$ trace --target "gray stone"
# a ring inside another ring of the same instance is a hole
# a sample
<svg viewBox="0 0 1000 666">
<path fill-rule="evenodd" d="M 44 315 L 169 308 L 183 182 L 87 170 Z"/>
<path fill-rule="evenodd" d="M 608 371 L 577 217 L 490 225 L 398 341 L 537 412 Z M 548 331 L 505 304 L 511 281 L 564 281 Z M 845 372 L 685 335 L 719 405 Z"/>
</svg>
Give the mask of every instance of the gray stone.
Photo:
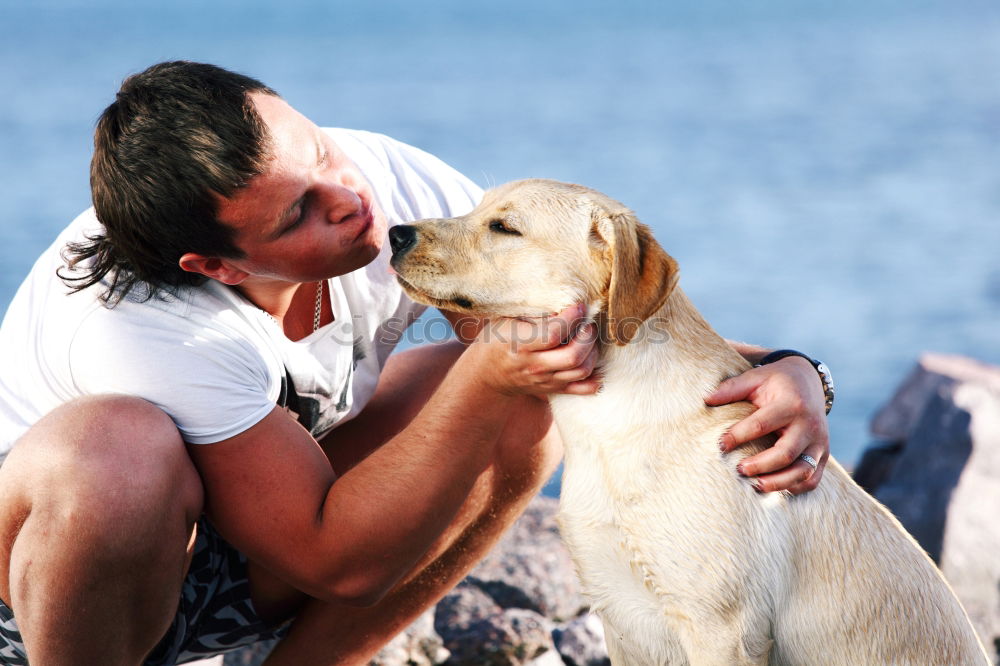
<svg viewBox="0 0 1000 666">
<path fill-rule="evenodd" d="M 603 625 L 596 615 L 589 613 L 584 613 L 570 621 L 553 632 L 554 642 L 566 666 L 611 666 L 605 642 Z"/>
<path fill-rule="evenodd" d="M 933 368 L 941 368 L 945 365 L 953 366 L 957 358 L 931 354 L 926 354 L 919 359 L 916 366 L 897 388 L 894 394 L 886 404 L 879 408 L 873 417 L 870 428 L 873 435 L 878 441 L 899 442 L 906 441 L 913 431 L 929 399 L 954 383 L 955 367 L 938 372 Z M 966 359 L 961 359 L 963 365 Z"/>
<path fill-rule="evenodd" d="M 556 518 L 558 499 L 539 496 L 533 500 L 524 514 L 484 560 L 473 569 L 468 580 L 489 594 L 503 608 L 527 608 L 556 621 L 568 620 L 578 615 L 586 606 L 580 590 L 571 558 L 560 538 Z"/>
<path fill-rule="evenodd" d="M 374 666 L 434 666 L 445 663 L 451 654 L 444 646 L 443 640 L 434 629 L 435 608 L 429 608 L 417 620 L 380 650 L 370 663 Z"/>
<path fill-rule="evenodd" d="M 549 620 L 531 610 L 514 608 L 503 609 L 476 587 L 463 583 L 438 604 L 434 627 L 443 638 L 444 644 L 451 654 L 447 664 L 458 666 L 519 666 L 527 664 L 549 651 L 556 651 L 552 639 L 552 625 Z"/>
<path fill-rule="evenodd" d="M 1000 525 L 996 512 L 1000 504 L 1000 369 L 967 358 L 925 354 L 890 401 L 874 416 L 872 432 L 881 439 L 860 461 L 854 477 L 891 510 L 937 562 L 963 604 L 985 644 L 997 662 L 1000 639 Z"/>
<path fill-rule="evenodd" d="M 503 610 L 489 595 L 479 588 L 464 581 L 447 594 L 437 605 L 434 620 L 434 627 L 443 637 L 447 638 L 457 632 L 462 632 L 482 621 L 500 614 Z"/>
<path fill-rule="evenodd" d="M 526 666 L 564 666 L 564 663 L 559 653 L 554 650 L 551 650 L 544 653 L 540 656 L 530 661 Z"/>
</svg>

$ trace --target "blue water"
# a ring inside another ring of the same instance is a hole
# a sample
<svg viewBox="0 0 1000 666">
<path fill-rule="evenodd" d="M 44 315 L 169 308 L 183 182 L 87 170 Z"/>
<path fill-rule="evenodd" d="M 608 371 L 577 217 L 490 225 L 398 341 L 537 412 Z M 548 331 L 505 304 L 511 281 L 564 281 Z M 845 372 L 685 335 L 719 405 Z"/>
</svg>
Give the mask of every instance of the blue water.
<svg viewBox="0 0 1000 666">
<path fill-rule="evenodd" d="M 923 350 L 963 353 L 1000 364 L 1000 4 L 983 0 L 901 1 L 636 1 L 383 2 L 182 0 L 156 5 L 136 0 L 0 0 L 0 225 L 0 304 L 6 304 L 36 255 L 75 214 L 88 205 L 87 168 L 93 124 L 124 76 L 159 60 L 181 58 L 214 62 L 261 78 L 319 123 L 380 130 L 436 153 L 484 185 L 535 175 L 580 182 L 605 191 L 633 207 L 682 265 L 684 289 L 721 333 L 730 338 L 806 350 L 830 363 L 839 386 L 831 423 L 834 452 L 850 465 L 868 439 L 866 422 Z"/>
</svg>

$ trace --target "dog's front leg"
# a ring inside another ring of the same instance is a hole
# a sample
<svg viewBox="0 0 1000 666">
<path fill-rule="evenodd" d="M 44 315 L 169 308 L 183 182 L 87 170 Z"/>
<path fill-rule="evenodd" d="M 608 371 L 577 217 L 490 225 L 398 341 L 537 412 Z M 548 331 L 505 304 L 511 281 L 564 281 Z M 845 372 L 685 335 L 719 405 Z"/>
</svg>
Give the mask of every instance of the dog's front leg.
<svg viewBox="0 0 1000 666">
<path fill-rule="evenodd" d="M 631 662 L 618 635 L 614 632 L 607 631 L 607 625 L 605 628 L 605 642 L 610 660 L 611 666 L 630 666 Z"/>
<path fill-rule="evenodd" d="M 679 637 L 670 626 L 662 626 L 662 630 L 658 631 L 647 625 L 642 627 L 632 626 L 626 621 L 626 631 L 620 630 L 598 610 L 604 626 L 605 642 L 612 666 L 687 666 L 691 663 Z"/>
<path fill-rule="evenodd" d="M 765 666 L 769 663 L 771 648 L 773 641 L 755 632 L 747 633 L 746 627 L 737 622 L 724 626 L 699 626 L 681 638 L 688 656 L 691 666 Z"/>
</svg>

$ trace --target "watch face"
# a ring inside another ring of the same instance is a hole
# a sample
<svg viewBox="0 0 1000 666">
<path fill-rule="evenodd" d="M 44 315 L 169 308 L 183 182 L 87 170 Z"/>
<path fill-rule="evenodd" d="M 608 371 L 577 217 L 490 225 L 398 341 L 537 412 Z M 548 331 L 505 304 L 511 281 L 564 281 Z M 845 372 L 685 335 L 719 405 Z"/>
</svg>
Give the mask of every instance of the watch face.
<svg viewBox="0 0 1000 666">
<path fill-rule="evenodd" d="M 828 367 L 824 363 L 820 362 L 816 366 L 817 371 L 822 374 L 827 383 L 832 390 L 833 388 L 833 384 L 832 375 Z"/>
</svg>

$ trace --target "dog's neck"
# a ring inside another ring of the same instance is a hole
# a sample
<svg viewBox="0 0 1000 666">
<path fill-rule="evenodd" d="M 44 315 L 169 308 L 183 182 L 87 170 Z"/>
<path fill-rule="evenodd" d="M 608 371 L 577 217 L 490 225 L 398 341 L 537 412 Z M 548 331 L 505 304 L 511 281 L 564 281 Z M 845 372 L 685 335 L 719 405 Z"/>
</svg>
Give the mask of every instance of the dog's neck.
<svg viewBox="0 0 1000 666">
<path fill-rule="evenodd" d="M 676 287 L 659 311 L 640 325 L 634 337 L 624 346 L 609 341 L 606 317 L 596 317 L 601 336 L 600 366 L 609 385 L 655 387 L 654 392 L 667 392 L 677 395 L 678 383 L 686 383 L 684 395 L 705 396 L 724 379 L 742 372 L 750 366 L 725 340 L 714 331 L 688 299 L 681 289 Z"/>
<path fill-rule="evenodd" d="M 675 288 L 663 306 L 642 324 L 627 344 L 618 345 L 603 338 L 597 370 L 602 377 L 602 389 L 595 395 L 550 395 L 554 418 L 565 440 L 567 470 L 594 456 L 620 456 L 620 465 L 614 466 L 617 471 L 642 469 L 648 450 L 632 446 L 634 441 L 654 441 L 657 447 L 684 443 L 667 454 L 676 465 L 686 465 L 718 454 L 717 444 L 710 443 L 710 450 L 688 444 L 699 441 L 697 427 L 713 427 L 720 420 L 716 410 L 735 410 L 730 416 L 735 423 L 746 406 L 707 407 L 704 400 L 722 380 L 742 372 L 750 366 L 701 316 L 679 288 Z M 691 438 L 679 433 L 691 432 Z M 665 437 L 665 432 L 677 435 Z"/>
</svg>

